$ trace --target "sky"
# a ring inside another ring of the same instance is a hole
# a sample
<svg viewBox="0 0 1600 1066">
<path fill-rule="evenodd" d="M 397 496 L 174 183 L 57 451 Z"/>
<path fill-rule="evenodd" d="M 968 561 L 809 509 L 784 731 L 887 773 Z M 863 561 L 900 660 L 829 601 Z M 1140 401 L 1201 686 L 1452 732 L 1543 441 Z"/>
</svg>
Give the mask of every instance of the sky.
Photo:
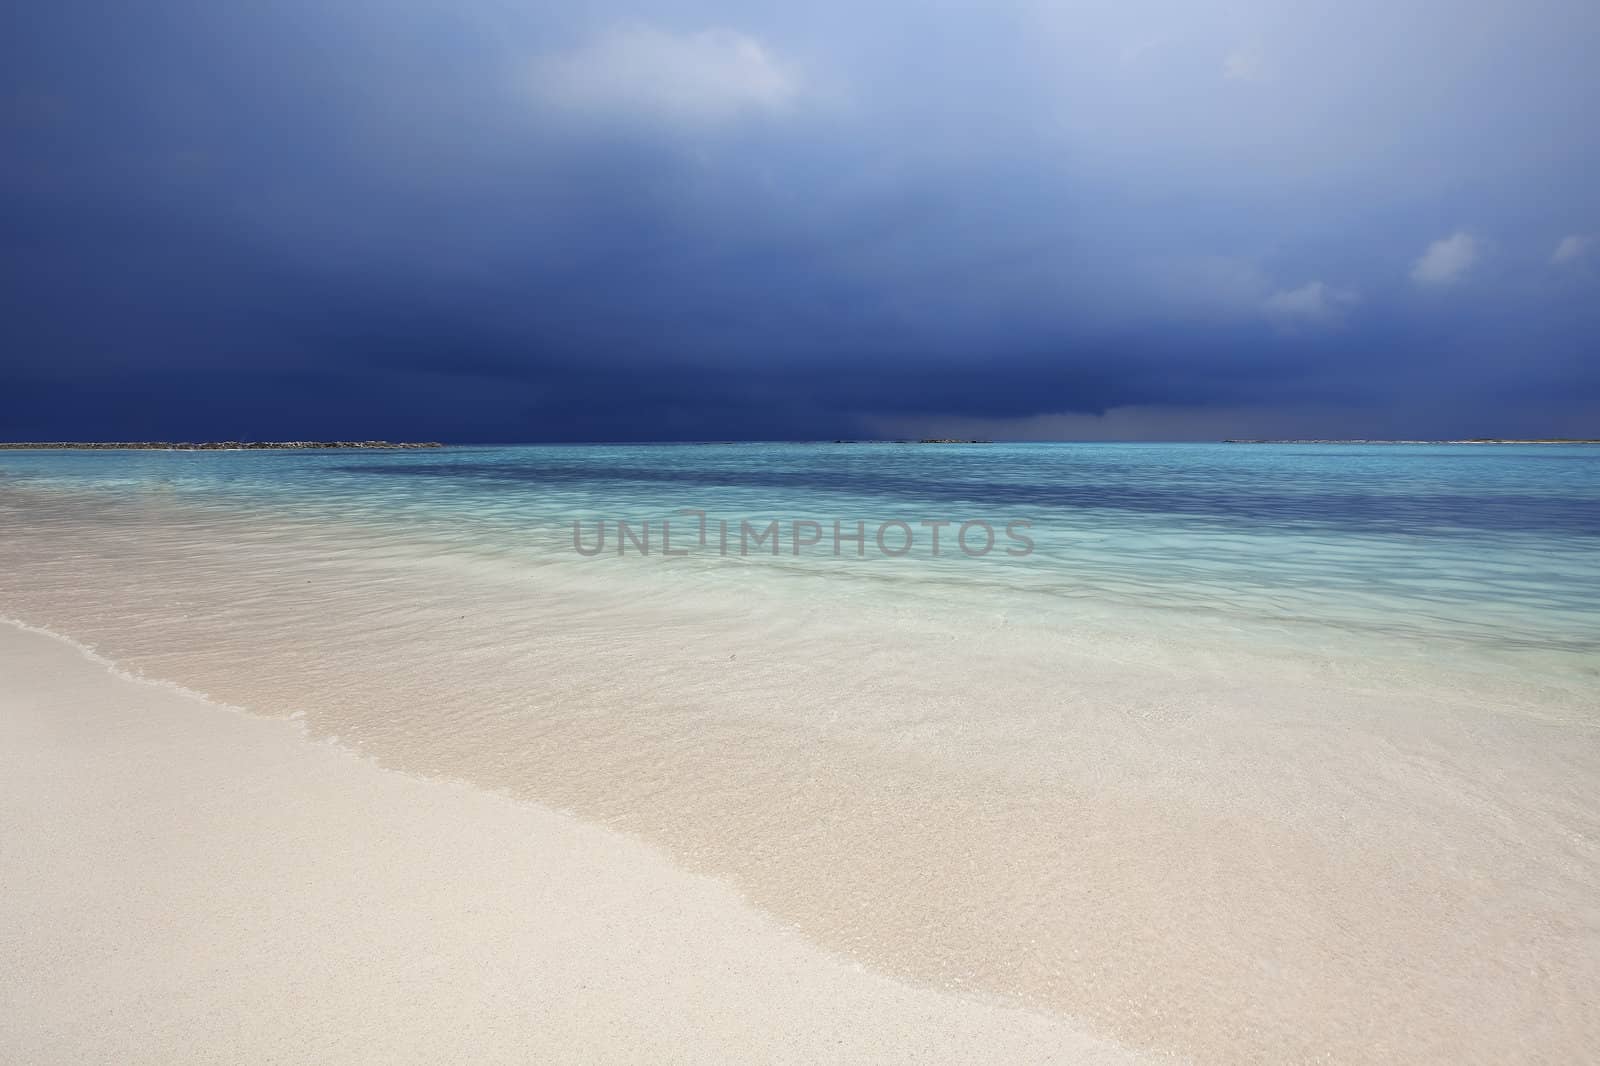
<svg viewBox="0 0 1600 1066">
<path fill-rule="evenodd" d="M 491 442 L 976 436 L 999 439 L 1210 439 L 1228 437 L 1600 436 L 1600 5 L 1588 0 L 1039 1 L 550 3 L 506 0 L 282 0 L 253 6 L 204 0 L 21 0 L 0 13 L 0 439 L 429 439 Z"/>
</svg>

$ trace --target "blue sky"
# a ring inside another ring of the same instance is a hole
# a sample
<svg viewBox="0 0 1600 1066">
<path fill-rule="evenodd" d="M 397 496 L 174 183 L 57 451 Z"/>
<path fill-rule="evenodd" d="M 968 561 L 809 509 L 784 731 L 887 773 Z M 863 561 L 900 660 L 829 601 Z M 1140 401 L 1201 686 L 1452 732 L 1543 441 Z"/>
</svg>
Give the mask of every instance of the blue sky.
<svg viewBox="0 0 1600 1066">
<path fill-rule="evenodd" d="M 287 0 L 264 6 L 169 0 L 121 4 L 11 4 L 0 18 L 0 331 L 0 437 L 432 437 L 454 440 L 607 440 L 959 435 L 1072 439 L 1270 436 L 1600 435 L 1600 126 L 1590 114 L 1600 94 L 1600 5 L 1579 2 L 1111 3 L 658 3 L 555 5 L 495 0 Z"/>
</svg>

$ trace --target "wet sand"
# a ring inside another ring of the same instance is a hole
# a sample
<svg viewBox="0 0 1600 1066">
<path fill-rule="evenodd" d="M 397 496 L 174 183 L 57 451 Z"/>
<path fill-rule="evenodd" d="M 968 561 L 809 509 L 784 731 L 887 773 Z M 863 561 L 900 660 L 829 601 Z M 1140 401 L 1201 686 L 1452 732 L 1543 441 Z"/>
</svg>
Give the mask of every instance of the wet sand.
<svg viewBox="0 0 1600 1066">
<path fill-rule="evenodd" d="M 377 1062 L 997 1062 L 1130 1063 L 1144 1060 L 1085 1034 L 1067 1019 L 905 985 L 823 952 L 745 903 L 725 884 L 679 870 L 646 844 L 550 810 L 460 785 L 385 770 L 334 744 L 310 740 L 294 722 L 253 717 L 164 685 L 128 679 L 61 638 L 0 624 L 0 1017 L 0 1061 L 20 1063 Z"/>
</svg>

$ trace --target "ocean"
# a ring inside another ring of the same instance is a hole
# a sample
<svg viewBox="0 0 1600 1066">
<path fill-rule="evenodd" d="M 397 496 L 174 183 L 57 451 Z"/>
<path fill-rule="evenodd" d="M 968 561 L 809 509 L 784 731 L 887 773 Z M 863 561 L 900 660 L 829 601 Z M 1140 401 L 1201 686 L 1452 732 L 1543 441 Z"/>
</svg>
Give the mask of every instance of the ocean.
<svg viewBox="0 0 1600 1066">
<path fill-rule="evenodd" d="M 1530 1032 L 1555 1051 L 1600 1045 L 1590 994 L 1600 983 L 1600 744 L 1600 447 L 1545 445 L 980 444 L 824 443 L 474 447 L 398 452 L 0 452 L 0 615 L 77 639 L 131 671 L 304 727 L 401 771 L 460 779 L 637 835 L 688 868 L 726 880 L 802 936 L 902 979 L 1070 1014 L 1123 1042 L 1215 1061 L 1361 1060 L 1380 1045 L 1395 1062 L 1516 1059 Z"/>
</svg>

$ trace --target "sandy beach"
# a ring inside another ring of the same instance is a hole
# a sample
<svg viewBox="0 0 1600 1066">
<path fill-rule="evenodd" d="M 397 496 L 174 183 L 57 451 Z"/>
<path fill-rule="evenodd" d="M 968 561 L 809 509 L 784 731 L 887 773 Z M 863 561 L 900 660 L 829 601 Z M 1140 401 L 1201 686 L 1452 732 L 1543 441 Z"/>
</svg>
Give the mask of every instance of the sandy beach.
<svg viewBox="0 0 1600 1066">
<path fill-rule="evenodd" d="M 650 846 L 550 810 L 454 784 L 384 770 L 333 744 L 309 740 L 295 723 L 252 717 L 162 684 L 131 680 L 62 638 L 0 624 L 0 1017 L 0 1060 L 11 1063 L 396 1062 L 1012 1062 L 1130 1063 L 1141 1060 L 1059 1018 L 904 985 L 821 951 L 746 904 L 726 885 L 678 870 Z"/>
<path fill-rule="evenodd" d="M 1269 622 L 1261 609 L 1155 611 L 1137 604 L 1152 589 L 1211 596 L 1198 566 L 1172 576 L 1147 563 L 1090 599 L 1057 582 L 1129 573 L 1121 558 L 1080 550 L 1028 569 L 705 559 L 591 561 L 527 537 L 537 500 L 490 474 L 569 457 L 514 450 L 454 457 L 463 477 L 425 481 L 243 453 L 184 465 L 94 467 L 116 484 L 14 483 L 1 492 L 0 615 L 37 628 L 0 627 L 5 955 L 3 1061 L 1126 1061 L 1126 1053 L 1195 1063 L 1574 1062 L 1600 1047 L 1600 937 L 1594 908 L 1597 760 L 1582 553 L 1569 537 L 1477 539 L 1501 554 L 1392 547 L 1438 573 L 1383 611 L 1358 595 L 1317 600 L 1324 624 Z M 1282 559 L 1277 587 L 1320 584 L 1369 557 L 1370 586 L 1405 568 L 1364 528 L 1287 540 L 1275 524 L 1229 547 L 1160 519 L 1113 527 L 1095 544 L 1165 546 L 1170 560 Z M 1560 589 L 1532 578 L 1569 557 Z M 1459 607 L 1439 589 L 1487 590 Z M 46 473 L 85 460 L 52 452 Z M 655 490 L 624 490 L 642 510 Z"/>
</svg>

